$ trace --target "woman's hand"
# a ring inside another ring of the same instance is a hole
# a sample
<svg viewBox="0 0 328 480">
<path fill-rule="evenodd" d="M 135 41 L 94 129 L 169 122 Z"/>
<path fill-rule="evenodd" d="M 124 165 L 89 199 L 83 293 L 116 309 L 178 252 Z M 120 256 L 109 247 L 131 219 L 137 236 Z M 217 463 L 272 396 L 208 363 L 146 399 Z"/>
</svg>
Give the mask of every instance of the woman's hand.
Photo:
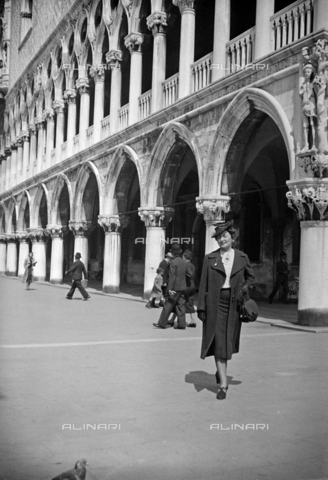
<svg viewBox="0 0 328 480">
<path fill-rule="evenodd" d="M 206 314 L 205 311 L 201 310 L 198 310 L 197 313 L 198 318 L 203 322 L 203 320 L 204 322 L 206 318 Z"/>
</svg>

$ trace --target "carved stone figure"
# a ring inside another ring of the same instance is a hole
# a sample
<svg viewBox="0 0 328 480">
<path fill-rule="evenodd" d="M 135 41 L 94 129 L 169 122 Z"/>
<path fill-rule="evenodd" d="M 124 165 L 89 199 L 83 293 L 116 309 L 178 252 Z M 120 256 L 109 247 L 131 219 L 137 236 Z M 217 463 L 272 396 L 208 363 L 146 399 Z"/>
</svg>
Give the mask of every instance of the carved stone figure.
<svg viewBox="0 0 328 480">
<path fill-rule="evenodd" d="M 316 150 L 315 124 L 314 123 L 317 116 L 316 111 L 316 98 L 313 83 L 314 76 L 316 71 L 314 65 L 310 63 L 306 63 L 303 68 L 303 72 L 304 76 L 301 82 L 299 92 L 302 98 L 302 114 L 303 136 L 303 140 L 304 146 L 302 151 L 307 151 L 311 148 Z"/>
</svg>

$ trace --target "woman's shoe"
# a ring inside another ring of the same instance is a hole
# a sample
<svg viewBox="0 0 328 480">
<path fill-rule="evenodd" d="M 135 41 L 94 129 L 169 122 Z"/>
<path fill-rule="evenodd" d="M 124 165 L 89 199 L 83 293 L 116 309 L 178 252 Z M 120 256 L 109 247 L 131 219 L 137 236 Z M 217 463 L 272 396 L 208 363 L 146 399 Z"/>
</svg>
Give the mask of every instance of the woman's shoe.
<svg viewBox="0 0 328 480">
<path fill-rule="evenodd" d="M 219 389 L 216 397 L 218 400 L 222 400 L 226 398 L 226 394 L 228 389 L 228 385 L 227 387 L 223 387 L 219 386 Z"/>
<path fill-rule="evenodd" d="M 197 324 L 195 323 L 190 323 L 186 325 L 188 326 L 186 327 L 196 328 Z"/>
<path fill-rule="evenodd" d="M 220 384 L 220 378 L 219 373 L 217 370 L 215 374 L 216 379 L 216 383 L 219 384 Z"/>
</svg>

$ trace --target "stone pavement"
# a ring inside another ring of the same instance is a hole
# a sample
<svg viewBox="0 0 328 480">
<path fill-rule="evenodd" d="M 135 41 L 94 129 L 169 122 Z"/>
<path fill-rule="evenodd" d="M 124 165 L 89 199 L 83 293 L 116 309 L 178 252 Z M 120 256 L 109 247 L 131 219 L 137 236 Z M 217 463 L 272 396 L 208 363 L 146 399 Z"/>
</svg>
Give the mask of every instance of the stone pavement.
<svg viewBox="0 0 328 480">
<path fill-rule="evenodd" d="M 0 327 L 0 479 L 5 480 L 27 480 L 50 479 L 73 466 L 77 459 L 86 457 L 89 463 L 87 479 L 148 480 L 253 480 L 257 479 L 288 480 L 328 479 L 327 439 L 328 429 L 326 401 L 328 389 L 327 356 L 327 335 L 274 327 L 261 321 L 242 326 L 241 352 L 229 362 L 229 389 L 226 401 L 217 401 L 213 358 L 199 359 L 201 330 L 200 321 L 196 329 L 158 331 L 151 326 L 157 319 L 160 311 L 144 309 L 144 302 L 93 293 L 90 301 L 82 302 L 78 291 L 72 301 L 65 300 L 67 286 L 57 288 L 34 283 L 30 292 L 17 279 L 0 277 L 1 322 Z M 285 311 L 291 325 L 295 307 L 287 305 Z M 264 311 L 272 306 L 262 305 L 260 309 Z M 273 306 L 272 315 L 279 306 Z"/>
</svg>

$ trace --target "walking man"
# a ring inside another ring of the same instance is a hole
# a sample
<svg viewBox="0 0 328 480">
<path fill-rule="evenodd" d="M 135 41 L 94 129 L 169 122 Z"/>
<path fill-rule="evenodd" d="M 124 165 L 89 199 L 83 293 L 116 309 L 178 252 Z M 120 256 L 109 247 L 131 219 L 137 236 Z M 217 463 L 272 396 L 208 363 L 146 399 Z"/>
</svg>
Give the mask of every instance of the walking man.
<svg viewBox="0 0 328 480">
<path fill-rule="evenodd" d="M 78 251 L 75 255 L 76 260 L 71 267 L 65 274 L 73 273 L 72 280 L 72 284 L 71 288 L 66 297 L 67 299 L 71 300 L 77 287 L 83 297 L 83 300 L 86 301 L 91 297 L 86 291 L 81 282 L 82 280 L 82 272 L 86 280 L 87 278 L 87 273 L 84 264 L 80 259 L 81 255 Z"/>
<path fill-rule="evenodd" d="M 168 284 L 168 296 L 165 301 L 164 306 L 157 324 L 152 324 L 157 328 L 165 329 L 167 326 L 170 314 L 175 310 L 178 317 L 178 329 L 186 329 L 185 308 L 185 300 L 184 293 L 187 287 L 186 282 L 186 276 L 188 269 L 188 265 L 181 257 L 182 250 L 178 244 L 172 244 L 172 250 L 173 258 L 170 263 L 169 279 Z"/>
<path fill-rule="evenodd" d="M 166 299 L 167 297 L 167 287 L 169 278 L 169 274 L 170 262 L 173 258 L 173 257 L 172 253 L 168 252 L 167 254 L 166 252 L 165 258 L 160 262 L 159 267 L 163 269 L 163 281 L 162 288 L 163 298 Z M 158 304 L 161 306 L 164 306 L 164 302 L 163 304 L 162 301 Z"/>
</svg>

